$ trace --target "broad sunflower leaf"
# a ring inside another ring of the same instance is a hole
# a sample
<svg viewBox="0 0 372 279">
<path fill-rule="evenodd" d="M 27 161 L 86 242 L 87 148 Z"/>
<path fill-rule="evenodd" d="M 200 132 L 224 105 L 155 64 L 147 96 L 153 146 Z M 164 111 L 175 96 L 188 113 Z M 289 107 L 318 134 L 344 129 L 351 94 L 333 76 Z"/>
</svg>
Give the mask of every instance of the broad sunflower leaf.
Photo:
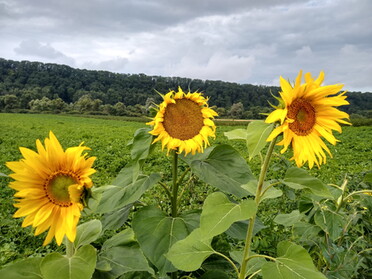
<svg viewBox="0 0 372 279">
<path fill-rule="evenodd" d="M 250 122 L 247 127 L 247 146 L 250 160 L 254 157 L 259 154 L 262 149 L 264 148 L 267 143 L 266 140 L 270 134 L 273 128 L 273 124 L 270 124 L 266 123 L 262 120 L 256 120 L 251 122 Z"/>
<path fill-rule="evenodd" d="M 256 203 L 252 200 L 245 199 L 239 203 L 234 203 L 230 201 L 226 195 L 220 192 L 216 192 L 209 195 L 206 199 L 203 206 L 200 222 L 200 230 L 203 235 L 207 238 L 211 238 L 224 232 L 235 222 L 245 220 L 251 218 L 256 212 L 257 208 Z"/>
<path fill-rule="evenodd" d="M 122 275 L 126 273 L 138 271 L 142 271 L 154 274 L 153 269 L 149 265 L 146 258 L 137 243 L 133 243 L 132 245 L 122 246 L 115 246 L 108 249 L 103 250 L 99 255 L 96 269 L 102 272 L 104 271 L 108 272 L 110 278 L 117 278 Z"/>
<path fill-rule="evenodd" d="M 279 214 L 274 218 L 274 222 L 277 222 L 275 223 L 288 227 L 286 226 L 291 226 L 300 221 L 303 216 L 298 210 L 295 210 L 288 214 Z"/>
<path fill-rule="evenodd" d="M 318 271 L 314 265 L 310 256 L 304 248 L 296 244 L 292 243 L 288 241 L 283 241 L 278 244 L 277 248 L 277 252 L 278 256 L 274 262 L 266 262 L 262 267 L 262 274 L 264 279 L 280 278 L 303 279 L 327 279 L 322 273 Z"/>
<path fill-rule="evenodd" d="M 193 231 L 185 238 L 175 243 L 170 249 L 166 256 L 172 263 L 175 267 L 181 270 L 188 271 L 193 271 L 199 269 L 206 258 L 215 253 L 214 249 L 211 247 L 211 243 L 212 237 L 207 239 L 202 232 L 200 228 Z"/>
<path fill-rule="evenodd" d="M 131 147 L 131 154 L 132 160 L 136 161 L 146 159 L 147 157 L 150 153 L 153 147 L 151 143 L 152 143 L 153 139 L 153 136 L 149 133 L 151 130 L 150 128 L 141 128 L 135 131 L 133 139 L 128 143 L 128 146 Z"/>
<path fill-rule="evenodd" d="M 125 186 L 126 187 L 120 186 L 112 185 L 101 187 L 97 189 L 103 188 L 103 193 L 100 201 L 98 205 L 97 211 L 101 213 L 106 213 L 115 210 L 119 209 L 132 203 L 136 201 L 141 197 L 143 193 L 154 185 L 159 181 L 161 177 L 159 173 L 154 173 L 149 176 L 141 175 L 136 181 Z"/>
<path fill-rule="evenodd" d="M 342 232 L 346 222 L 345 217 L 339 214 L 329 210 L 319 210 L 321 211 L 317 211 L 314 217 L 315 224 L 319 226 L 322 230 L 328 234 L 331 240 L 336 240 L 339 236 L 340 238 L 341 232 Z"/>
<path fill-rule="evenodd" d="M 172 272 L 177 270 L 167 259 L 165 256 L 171 246 L 176 242 L 184 238 L 192 232 L 199 223 L 198 221 L 199 215 L 193 212 L 174 218 L 167 215 L 161 210 L 153 205 L 140 209 L 135 215 L 132 222 L 132 226 L 140 246 L 143 252 L 146 256 L 157 268 L 161 276 L 166 274 L 168 272 Z"/>
<path fill-rule="evenodd" d="M 94 241 L 100 236 L 102 229 L 102 225 L 100 221 L 98 220 L 91 220 L 87 222 L 82 224 L 81 224 L 77 227 L 77 231 L 76 238 L 74 242 L 74 247 L 77 248 L 81 246 L 89 244 Z"/>
<path fill-rule="evenodd" d="M 241 186 L 248 183 L 251 180 L 256 180 L 250 169 L 245 159 L 232 147 L 228 145 L 218 145 L 218 146 L 207 148 L 205 152 L 194 156 L 187 156 L 182 159 L 191 166 L 192 172 L 198 176 L 203 181 L 227 193 L 232 194 L 240 198 L 248 196 L 250 193 L 245 190 Z"/>
<path fill-rule="evenodd" d="M 247 231 L 249 222 L 251 222 L 249 220 L 246 220 L 242 221 L 234 222 L 226 232 L 226 234 L 233 238 L 235 238 L 239 240 L 245 240 L 246 238 Z M 258 217 L 257 217 L 254 224 L 253 232 L 253 236 L 257 234 L 258 232 L 266 227 Z"/>
<path fill-rule="evenodd" d="M 44 258 L 29 258 L 27 259 L 15 262 L 5 266 L 0 269 L 0 278 L 7 278 L 28 279 L 43 279 L 40 269 L 40 264 L 43 259 Z"/>
<path fill-rule="evenodd" d="M 116 230 L 120 228 L 128 219 L 130 211 L 133 205 L 134 204 L 128 204 L 122 208 L 108 213 L 104 214 L 101 219 L 103 230 Z"/>
<path fill-rule="evenodd" d="M 306 188 L 310 190 L 314 194 L 318 196 L 333 199 L 333 197 L 324 183 L 318 179 L 308 174 L 306 170 L 294 167 L 288 169 L 282 182 L 286 185 L 294 189 L 302 189 Z"/>
<path fill-rule="evenodd" d="M 40 267 L 42 275 L 44 279 L 90 279 L 94 271 L 96 264 L 96 249 L 90 245 L 86 245 L 77 250 L 75 254 L 71 258 L 67 257 L 55 252 L 50 254 L 45 257 L 41 263 Z"/>
</svg>

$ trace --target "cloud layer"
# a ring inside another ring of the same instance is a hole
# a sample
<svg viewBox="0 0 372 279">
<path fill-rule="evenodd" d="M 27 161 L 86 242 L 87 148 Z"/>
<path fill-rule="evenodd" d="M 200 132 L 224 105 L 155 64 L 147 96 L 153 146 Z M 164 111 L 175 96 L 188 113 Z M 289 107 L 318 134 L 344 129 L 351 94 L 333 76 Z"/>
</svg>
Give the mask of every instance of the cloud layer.
<svg viewBox="0 0 372 279">
<path fill-rule="evenodd" d="M 29 60 L 67 64 L 74 67 L 128 73 L 143 73 L 151 75 L 176 76 L 257 84 L 278 85 L 279 75 L 294 81 L 299 70 L 309 71 L 316 75 L 323 69 L 326 73 L 326 84 L 343 83 L 347 90 L 372 91 L 372 18 L 369 14 L 372 8 L 372 0 L 309 0 L 303 1 L 287 0 L 283 1 L 209 0 L 193 0 L 185 1 L 163 0 L 152 1 L 136 0 L 86 0 L 44 1 L 0 0 L 0 57 L 17 60 Z"/>
</svg>

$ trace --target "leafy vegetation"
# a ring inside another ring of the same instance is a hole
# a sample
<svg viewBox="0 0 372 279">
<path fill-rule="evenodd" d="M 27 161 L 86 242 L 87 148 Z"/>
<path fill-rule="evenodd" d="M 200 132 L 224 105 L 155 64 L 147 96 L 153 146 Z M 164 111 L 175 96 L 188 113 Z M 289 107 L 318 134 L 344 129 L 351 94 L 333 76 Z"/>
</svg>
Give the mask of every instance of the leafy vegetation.
<svg viewBox="0 0 372 279">
<path fill-rule="evenodd" d="M 51 274 L 55 265 L 61 266 L 63 270 L 71 269 L 87 278 L 94 272 L 95 278 L 115 278 L 123 275 L 127 278 L 149 278 L 175 271 L 163 254 L 173 245 L 166 256 L 189 278 L 227 278 L 235 271 L 225 258 L 230 257 L 237 266 L 242 262 L 242 242 L 247 225 L 246 219 L 257 213 L 255 207 L 249 199 L 238 200 L 252 190 L 249 183 L 242 188 L 237 187 L 243 182 L 253 180 L 260 172 L 260 149 L 267 150 L 253 131 L 261 129 L 265 134 L 265 127 L 256 122 L 247 133 L 260 144 L 246 146 L 246 141 L 241 139 L 230 141 L 224 134 L 239 138 L 239 133 L 231 133 L 232 129 L 246 129 L 246 125 L 236 126 L 218 126 L 217 135 L 212 147 L 204 153 L 188 159 L 183 157 L 179 169 L 186 172 L 189 166 L 194 174 L 188 177 L 188 191 L 184 191 L 179 206 L 180 218 L 171 219 L 166 213 L 171 210 L 165 190 L 157 184 L 160 177 L 165 181 L 171 181 L 170 158 L 165 156 L 158 146 L 150 153 L 146 129 L 132 141 L 135 131 L 146 126 L 143 122 L 85 118 L 58 115 L 16 114 L 0 114 L 1 133 L 0 138 L 0 173 L 10 174 L 4 163 L 20 159 L 19 146 L 35 149 L 35 139 L 44 139 L 51 129 L 56 134 L 64 147 L 77 145 L 82 141 L 92 149 L 89 154 L 98 158 L 94 167 L 99 171 L 92 177 L 95 185 L 103 193 L 99 205 L 90 204 L 92 208 L 98 208 L 92 216 L 87 209 L 85 219 L 80 226 L 77 239 L 74 244 L 75 253 L 69 262 L 58 254 L 64 249 L 53 244 L 41 248 L 43 236 L 34 237 L 30 228 L 21 228 L 20 221 L 11 217 L 14 211 L 11 198 L 13 192 L 7 185 L 9 178 L 0 177 L 1 192 L 0 196 L 1 206 L 0 264 L 3 265 L 13 260 L 34 256 L 22 267 L 30 272 Z M 313 169 L 308 173 L 304 170 L 290 167 L 294 164 L 288 161 L 290 154 L 278 155 L 275 148 L 272 163 L 267 175 L 269 181 L 281 179 L 276 185 L 263 193 L 252 240 L 252 249 L 258 254 L 263 254 L 276 259 L 272 262 L 257 257 L 251 261 L 246 274 L 253 274 L 261 270 L 264 277 L 286 276 L 289 268 L 308 278 L 324 278 L 317 270 L 321 271 L 329 278 L 368 278 L 371 274 L 371 253 L 369 245 L 371 241 L 371 198 L 359 191 L 371 188 L 371 174 L 372 164 L 370 158 L 372 128 L 364 127 L 344 127 L 344 132 L 337 137 L 342 141 L 330 149 L 334 157 L 320 169 Z M 179 252 L 183 249 L 197 249 L 204 254 L 200 257 L 191 257 L 187 262 Z M 90 243 L 97 249 L 98 263 L 89 262 L 84 270 L 80 270 L 80 258 L 95 258 L 96 254 Z M 141 164 L 146 159 L 142 174 L 134 178 L 138 170 L 134 160 Z M 189 235 L 185 241 L 176 242 L 173 236 Z M 164 236 L 168 236 L 159 248 L 155 249 Z M 216 189 L 230 194 L 229 198 L 220 192 L 215 194 Z M 15 264 L 9 272 L 16 272 L 18 268 Z M 162 224 L 159 230 L 154 230 L 155 224 Z M 105 188 L 114 178 L 113 187 Z M 129 190 L 131 199 L 124 196 Z M 327 186 L 322 181 L 338 186 Z M 129 263 L 125 267 L 117 262 Z M 143 195 L 138 204 L 134 201 Z M 238 203 L 231 200 L 234 195 Z M 223 160 L 233 165 L 228 166 Z M 200 222 L 198 217 L 201 209 Z"/>
</svg>

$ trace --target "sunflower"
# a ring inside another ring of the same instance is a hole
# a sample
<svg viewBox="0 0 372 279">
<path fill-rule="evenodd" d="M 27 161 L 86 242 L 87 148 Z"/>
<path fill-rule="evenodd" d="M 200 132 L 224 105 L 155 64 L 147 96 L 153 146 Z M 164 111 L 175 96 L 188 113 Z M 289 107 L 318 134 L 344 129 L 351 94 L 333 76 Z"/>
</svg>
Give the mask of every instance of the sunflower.
<svg viewBox="0 0 372 279">
<path fill-rule="evenodd" d="M 31 226 L 35 228 L 35 235 L 39 235 L 49 229 L 43 245 L 47 245 L 55 237 L 57 244 L 60 245 L 65 235 L 72 243 L 75 239 L 76 235 L 76 228 L 83 206 L 82 202 L 83 196 L 87 189 L 92 188 L 92 180 L 88 177 L 96 171 L 92 167 L 95 157 L 86 158 L 86 154 L 82 154 L 85 150 L 90 149 L 80 144 L 79 146 L 68 148 L 64 151 L 58 140 L 51 131 L 49 137 L 45 139 L 45 149 L 40 140 L 36 140 L 37 152 L 26 148 L 20 147 L 20 151 L 24 158 L 15 162 L 6 162 L 7 167 L 14 172 L 10 176 L 15 180 L 10 182 L 9 186 L 17 191 L 14 196 L 16 199 L 15 207 L 18 208 L 13 217 L 17 218 L 26 216 L 21 227 Z"/>
<path fill-rule="evenodd" d="M 218 115 L 214 110 L 208 107 L 208 99 L 204 98 L 201 93 L 195 92 L 184 93 L 179 86 L 178 92 L 172 91 L 163 96 L 163 102 L 158 106 L 156 115 L 151 122 L 146 124 L 152 125 L 153 129 L 150 133 L 156 137 L 153 142 L 162 141 L 162 150 L 167 146 L 168 154 L 170 150 L 178 150 L 178 153 L 185 152 L 186 156 L 189 153 L 203 152 L 203 150 L 209 143 L 208 137 L 215 137 L 215 125 L 212 119 Z"/>
<path fill-rule="evenodd" d="M 272 131 L 267 141 L 271 141 L 283 132 L 283 139 L 277 144 L 284 146 L 280 153 L 284 153 L 291 144 L 293 151 L 293 158 L 299 168 L 307 162 L 310 169 L 316 164 L 319 168 L 321 164 L 326 163 L 326 156 L 325 151 L 332 157 L 330 150 L 323 141 L 322 137 L 335 146 L 337 140 L 333 134 L 332 130 L 343 132 L 339 123 L 346 124 L 351 124 L 344 120 L 349 118 L 348 114 L 337 109 L 336 107 L 349 104 L 346 100 L 345 91 L 340 94 L 343 84 L 321 86 L 324 79 L 324 72 L 321 72 L 315 81 L 309 72 L 305 74 L 305 83 L 301 85 L 302 71 L 300 71 L 293 87 L 290 83 L 281 77 L 280 78 L 281 91 L 278 99 L 280 103 L 273 112 L 268 115 L 265 122 L 270 123 L 279 121 L 280 125 Z"/>
</svg>

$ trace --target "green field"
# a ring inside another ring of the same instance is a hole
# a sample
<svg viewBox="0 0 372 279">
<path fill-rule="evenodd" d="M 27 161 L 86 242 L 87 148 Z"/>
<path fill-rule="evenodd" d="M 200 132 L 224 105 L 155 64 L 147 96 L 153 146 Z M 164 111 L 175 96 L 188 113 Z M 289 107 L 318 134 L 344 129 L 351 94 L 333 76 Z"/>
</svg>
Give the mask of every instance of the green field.
<svg viewBox="0 0 372 279">
<path fill-rule="evenodd" d="M 18 148 L 22 146 L 35 150 L 35 139 L 44 140 L 51 129 L 65 148 L 78 145 L 82 142 L 91 149 L 88 154 L 98 157 L 94 166 L 98 172 L 93 175 L 93 183 L 98 187 L 109 183 L 115 176 L 130 160 L 129 149 L 127 145 L 136 129 L 147 126 L 142 122 L 120 120 L 87 118 L 74 116 L 34 114 L 0 114 L 0 173 L 10 174 L 4 162 L 18 160 L 22 157 Z M 372 127 L 363 127 L 344 127 L 343 133 L 335 136 L 342 142 L 330 147 L 334 158 L 329 160 L 327 164 L 318 169 L 314 169 L 309 172 L 326 182 L 340 185 L 346 177 L 349 182 L 348 187 L 354 191 L 366 186 L 362 182 L 366 174 L 372 170 L 371 152 L 372 148 Z M 42 248 L 43 236 L 34 237 L 30 228 L 21 228 L 21 220 L 11 218 L 16 209 L 12 205 L 13 190 L 8 187 L 9 178 L 0 177 L 0 266 L 18 258 L 22 258 L 32 255 L 41 255 L 52 250 L 61 249 L 52 244 Z M 169 172 L 168 168 L 164 166 L 169 160 L 158 146 L 149 158 L 145 168 L 146 172 L 158 171 L 167 176 Z M 277 154 L 274 159 L 274 163 L 268 175 L 274 177 L 284 171 L 282 165 L 288 164 L 289 153 L 284 155 Z M 211 144 L 227 143 L 228 141 L 223 132 L 238 128 L 244 128 L 244 126 L 221 126 L 217 124 L 217 138 Z M 190 197 L 189 205 L 200 205 L 207 191 L 214 190 L 204 186 L 194 190 L 194 196 Z M 164 194 L 161 190 L 155 188 L 146 194 L 143 200 L 147 203 L 156 203 L 161 201 Z M 238 150 L 247 158 L 244 142 L 228 142 Z M 250 162 L 252 170 L 256 175 L 259 171 L 258 158 Z M 276 213 L 269 208 L 263 212 L 268 215 Z M 275 151 L 280 151 L 279 146 Z"/>
</svg>

